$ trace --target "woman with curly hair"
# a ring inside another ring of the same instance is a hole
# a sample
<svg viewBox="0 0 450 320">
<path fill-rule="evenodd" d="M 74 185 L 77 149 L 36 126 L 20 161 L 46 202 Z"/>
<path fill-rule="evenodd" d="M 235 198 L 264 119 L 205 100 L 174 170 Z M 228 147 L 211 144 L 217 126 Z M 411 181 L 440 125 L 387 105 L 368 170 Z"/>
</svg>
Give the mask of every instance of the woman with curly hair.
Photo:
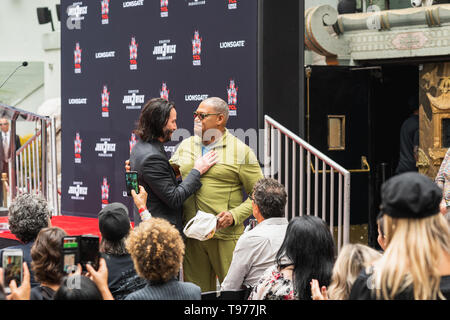
<svg viewBox="0 0 450 320">
<path fill-rule="evenodd" d="M 51 214 L 48 208 L 47 201 L 38 195 L 30 194 L 21 194 L 11 204 L 9 208 L 8 222 L 10 230 L 22 244 L 5 248 L 8 249 L 23 249 L 23 259 L 27 264 L 30 271 L 31 281 L 31 288 L 39 285 L 34 279 L 34 274 L 31 270 L 31 248 L 37 236 L 41 229 L 51 226 L 50 219 Z M 0 251 L 0 260 L 2 257 L 2 251 Z"/>
<path fill-rule="evenodd" d="M 139 276 L 147 280 L 147 285 L 143 288 L 128 295 L 125 300 L 201 300 L 201 292 L 200 287 L 192 283 L 178 281 L 176 278 L 179 272 L 183 259 L 185 246 L 181 236 L 178 230 L 166 220 L 161 218 L 153 218 L 140 223 L 138 227 L 131 231 L 126 243 L 127 249 L 133 260 L 135 268 Z"/>
<path fill-rule="evenodd" d="M 39 233 L 31 250 L 31 255 L 32 261 L 31 265 L 35 278 L 41 285 L 37 287 L 34 287 L 31 291 L 31 300 L 52 300 L 55 293 L 59 288 L 64 275 L 61 264 L 62 252 L 62 238 L 68 234 L 63 229 L 56 227 L 42 229 Z"/>
</svg>

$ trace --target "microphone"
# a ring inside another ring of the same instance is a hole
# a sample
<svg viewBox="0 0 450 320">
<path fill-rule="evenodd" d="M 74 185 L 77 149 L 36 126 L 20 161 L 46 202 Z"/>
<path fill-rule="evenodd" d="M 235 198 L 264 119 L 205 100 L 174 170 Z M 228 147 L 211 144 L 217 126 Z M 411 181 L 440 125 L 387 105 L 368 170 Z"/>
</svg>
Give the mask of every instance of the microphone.
<svg viewBox="0 0 450 320">
<path fill-rule="evenodd" d="M 23 63 L 17 67 L 16 68 L 5 80 L 0 86 L 1 89 L 4 85 L 15 72 L 21 67 L 25 67 L 29 64 L 28 63 L 27 61 L 23 61 L 25 62 L 21 62 Z"/>
</svg>

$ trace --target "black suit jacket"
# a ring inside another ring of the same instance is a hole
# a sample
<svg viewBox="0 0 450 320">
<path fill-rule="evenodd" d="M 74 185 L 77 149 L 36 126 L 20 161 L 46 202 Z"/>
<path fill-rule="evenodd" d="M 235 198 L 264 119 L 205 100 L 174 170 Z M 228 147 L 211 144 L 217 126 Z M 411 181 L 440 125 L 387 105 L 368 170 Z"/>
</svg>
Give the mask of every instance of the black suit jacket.
<svg viewBox="0 0 450 320">
<path fill-rule="evenodd" d="M 201 187 L 200 176 L 200 172 L 194 168 L 179 185 L 177 181 L 175 173 L 168 160 L 162 143 L 156 140 L 148 142 L 139 141 L 133 148 L 130 157 L 130 166 L 132 171 L 138 171 L 138 183 L 143 186 L 148 194 L 147 207 L 152 216 L 163 218 L 174 224 L 181 233 L 182 230 L 182 205 L 185 200 Z M 139 224 L 141 220 L 136 207 L 134 207 L 134 221 L 135 225 Z"/>
<path fill-rule="evenodd" d="M 5 160 L 6 159 L 5 152 L 8 152 L 9 150 L 4 151 L 2 140 L 3 142 L 3 133 L 4 132 L 0 131 L 0 163 L 1 165 L 0 170 L 2 170 L 2 172 L 7 172 L 7 166 Z M 16 152 L 21 146 L 20 139 L 18 135 L 16 135 L 15 138 L 15 142 Z"/>
</svg>

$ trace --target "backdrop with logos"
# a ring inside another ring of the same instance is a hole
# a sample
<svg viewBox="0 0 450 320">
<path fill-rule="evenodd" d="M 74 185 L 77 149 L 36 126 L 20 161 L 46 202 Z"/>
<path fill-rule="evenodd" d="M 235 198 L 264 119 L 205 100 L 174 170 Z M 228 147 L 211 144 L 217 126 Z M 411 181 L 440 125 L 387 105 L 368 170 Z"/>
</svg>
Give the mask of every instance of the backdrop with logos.
<svg viewBox="0 0 450 320">
<path fill-rule="evenodd" d="M 61 210 L 64 215 L 95 217 L 104 205 L 114 202 L 122 202 L 128 206 L 132 217 L 132 199 L 126 196 L 124 170 L 124 163 L 137 139 L 132 133 L 141 110 L 146 101 L 154 97 L 162 97 L 175 103 L 177 111 L 177 124 L 180 129 L 175 141 L 168 143 L 165 147 L 169 157 L 184 135 L 193 133 L 193 113 L 201 101 L 207 97 L 218 96 L 228 102 L 230 113 L 228 129 L 257 129 L 257 61 L 258 1 L 238 0 L 123 0 L 73 1 L 61 0 L 62 132 L 62 159 Z"/>
</svg>

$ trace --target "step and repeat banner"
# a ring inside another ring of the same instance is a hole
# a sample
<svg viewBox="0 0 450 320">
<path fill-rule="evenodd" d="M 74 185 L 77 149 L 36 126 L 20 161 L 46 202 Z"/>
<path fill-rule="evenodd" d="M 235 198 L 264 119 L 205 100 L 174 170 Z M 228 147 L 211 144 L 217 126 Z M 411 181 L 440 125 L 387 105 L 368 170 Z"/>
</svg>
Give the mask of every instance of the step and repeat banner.
<svg viewBox="0 0 450 320">
<path fill-rule="evenodd" d="M 154 97 L 161 97 L 174 102 L 177 110 L 177 127 L 193 133 L 193 113 L 201 101 L 207 97 L 218 96 L 228 102 L 230 113 L 228 128 L 245 130 L 257 127 L 257 1 L 241 0 L 87 0 L 78 2 L 61 0 L 62 137 L 62 214 L 93 217 L 108 203 L 121 202 L 127 205 L 132 216 L 132 199 L 125 195 L 124 161 L 128 159 L 132 148 L 138 138 L 132 133 L 144 103 Z M 166 148 L 169 158 L 180 140 L 168 143 Z"/>
</svg>

